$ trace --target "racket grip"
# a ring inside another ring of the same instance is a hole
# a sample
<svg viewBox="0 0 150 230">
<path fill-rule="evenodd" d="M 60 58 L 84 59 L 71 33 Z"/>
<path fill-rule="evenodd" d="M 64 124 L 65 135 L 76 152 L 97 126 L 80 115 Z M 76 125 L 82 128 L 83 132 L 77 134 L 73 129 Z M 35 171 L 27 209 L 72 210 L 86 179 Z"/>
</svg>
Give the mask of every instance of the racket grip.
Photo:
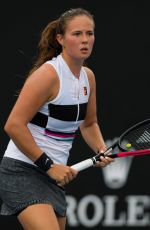
<svg viewBox="0 0 150 230">
<path fill-rule="evenodd" d="M 94 161 L 92 159 L 89 159 L 85 160 L 71 166 L 71 168 L 72 168 L 78 171 L 81 171 L 94 165 Z"/>
</svg>

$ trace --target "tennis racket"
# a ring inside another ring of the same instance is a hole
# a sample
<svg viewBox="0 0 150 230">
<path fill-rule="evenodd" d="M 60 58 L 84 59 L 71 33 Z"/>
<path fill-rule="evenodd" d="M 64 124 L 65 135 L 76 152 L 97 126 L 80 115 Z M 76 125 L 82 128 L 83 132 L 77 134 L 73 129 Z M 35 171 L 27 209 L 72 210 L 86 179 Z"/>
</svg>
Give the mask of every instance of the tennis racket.
<svg viewBox="0 0 150 230">
<path fill-rule="evenodd" d="M 71 166 L 73 168 L 77 170 L 78 171 L 80 171 L 95 165 L 97 161 L 99 161 L 100 156 L 107 156 L 114 148 L 118 147 L 121 152 L 109 155 L 109 157 L 114 158 L 120 157 L 135 156 L 139 156 L 143 155 L 150 154 L 150 119 L 147 119 L 134 125 L 121 134 L 119 138 L 109 147 L 107 149 L 104 153 L 99 153 L 95 156 L 91 158 L 89 158 Z"/>
</svg>

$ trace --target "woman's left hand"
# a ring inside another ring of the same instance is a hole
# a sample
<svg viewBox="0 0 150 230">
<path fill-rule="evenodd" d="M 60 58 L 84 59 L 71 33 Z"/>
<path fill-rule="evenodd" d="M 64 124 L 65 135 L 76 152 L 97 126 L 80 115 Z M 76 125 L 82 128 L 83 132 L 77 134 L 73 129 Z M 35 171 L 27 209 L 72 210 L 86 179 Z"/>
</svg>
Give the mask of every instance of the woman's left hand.
<svg viewBox="0 0 150 230">
<path fill-rule="evenodd" d="M 96 165 L 94 166 L 99 167 L 104 167 L 108 165 L 113 162 L 114 162 L 114 159 L 110 157 L 109 156 L 109 155 L 105 157 L 104 156 L 100 156 L 100 160 L 96 162 Z"/>
</svg>

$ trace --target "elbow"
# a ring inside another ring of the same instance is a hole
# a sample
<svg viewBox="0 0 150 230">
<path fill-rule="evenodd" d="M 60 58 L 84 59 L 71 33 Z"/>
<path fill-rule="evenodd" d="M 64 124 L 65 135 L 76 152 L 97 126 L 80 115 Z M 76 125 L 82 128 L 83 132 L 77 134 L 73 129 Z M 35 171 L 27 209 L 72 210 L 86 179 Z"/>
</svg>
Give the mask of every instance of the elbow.
<svg viewBox="0 0 150 230">
<path fill-rule="evenodd" d="M 92 121 L 94 122 L 87 122 L 89 123 L 83 122 L 80 126 L 80 130 L 82 134 L 87 130 L 89 130 L 89 129 L 98 125 L 97 121 Z"/>
<path fill-rule="evenodd" d="M 4 126 L 4 130 L 8 135 L 9 129 L 9 125 L 7 121 Z"/>
<path fill-rule="evenodd" d="M 4 130 L 8 135 L 12 132 L 13 128 L 13 124 L 12 123 L 7 121 L 4 127 Z"/>
<path fill-rule="evenodd" d="M 18 122 L 16 121 L 10 121 L 8 120 L 5 125 L 4 127 L 4 131 L 10 136 L 11 136 L 15 135 L 16 131 L 17 130 L 21 127 L 20 126 Z"/>
<path fill-rule="evenodd" d="M 98 125 L 98 124 L 97 120 L 94 120 L 92 121 L 87 122 L 85 121 L 81 124 L 81 128 L 86 128 L 90 127 L 94 125 Z"/>
</svg>

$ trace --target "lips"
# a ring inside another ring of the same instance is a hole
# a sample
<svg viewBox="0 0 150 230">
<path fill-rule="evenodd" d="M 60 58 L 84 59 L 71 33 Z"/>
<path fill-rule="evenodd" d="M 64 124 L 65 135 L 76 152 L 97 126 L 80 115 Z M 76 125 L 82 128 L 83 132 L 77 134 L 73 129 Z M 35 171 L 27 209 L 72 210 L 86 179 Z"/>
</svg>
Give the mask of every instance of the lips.
<svg viewBox="0 0 150 230">
<path fill-rule="evenodd" d="M 81 51 L 88 51 L 88 48 L 82 48 Z"/>
</svg>

